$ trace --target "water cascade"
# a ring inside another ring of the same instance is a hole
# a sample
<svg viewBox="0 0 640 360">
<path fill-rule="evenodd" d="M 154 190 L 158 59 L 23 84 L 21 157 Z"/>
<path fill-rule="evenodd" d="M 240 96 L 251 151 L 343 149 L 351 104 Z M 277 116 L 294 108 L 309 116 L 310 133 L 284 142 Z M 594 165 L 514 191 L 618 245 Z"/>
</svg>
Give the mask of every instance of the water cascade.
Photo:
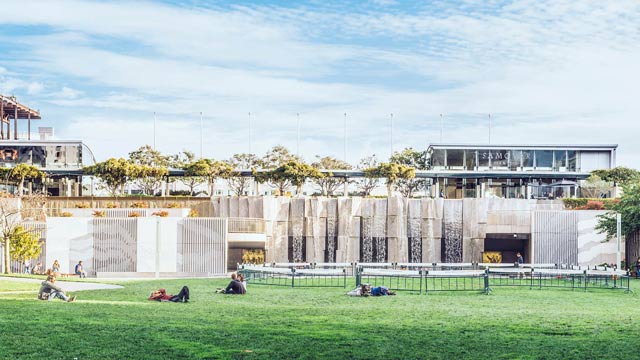
<svg viewBox="0 0 640 360">
<path fill-rule="evenodd" d="M 413 263 L 417 263 L 422 262 L 422 243 L 421 218 L 409 217 L 407 223 L 407 231 L 409 246 L 409 262 Z"/>
<path fill-rule="evenodd" d="M 448 263 L 462 262 L 463 225 L 462 201 L 451 200 L 444 203 L 443 228 L 443 256 L 442 261 Z"/>
</svg>

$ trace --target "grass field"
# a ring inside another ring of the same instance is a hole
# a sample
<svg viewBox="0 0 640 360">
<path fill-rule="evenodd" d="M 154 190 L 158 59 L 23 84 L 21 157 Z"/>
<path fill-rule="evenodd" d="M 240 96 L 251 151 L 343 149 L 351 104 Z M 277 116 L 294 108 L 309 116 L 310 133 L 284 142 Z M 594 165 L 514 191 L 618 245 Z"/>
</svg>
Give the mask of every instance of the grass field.
<svg viewBox="0 0 640 360">
<path fill-rule="evenodd" d="M 78 292 L 79 301 L 70 305 L 61 301 L 45 302 L 35 300 L 35 293 L 5 293 L 9 291 L 37 290 L 37 286 L 0 280 L 0 359 L 126 359 L 307 358 L 482 359 L 639 359 L 640 281 L 632 281 L 633 294 L 608 290 L 574 291 L 562 289 L 537 290 L 506 288 L 495 289 L 491 296 L 475 292 L 443 293 L 424 295 L 402 292 L 395 297 L 355 298 L 345 296 L 342 288 L 327 289 L 249 286 L 249 294 L 242 296 L 214 295 L 213 290 L 226 284 L 226 280 L 167 280 L 123 283 L 124 289 Z M 192 302 L 187 304 L 147 302 L 146 297 L 153 288 L 164 287 L 176 294 L 184 283 L 191 288 Z"/>
</svg>

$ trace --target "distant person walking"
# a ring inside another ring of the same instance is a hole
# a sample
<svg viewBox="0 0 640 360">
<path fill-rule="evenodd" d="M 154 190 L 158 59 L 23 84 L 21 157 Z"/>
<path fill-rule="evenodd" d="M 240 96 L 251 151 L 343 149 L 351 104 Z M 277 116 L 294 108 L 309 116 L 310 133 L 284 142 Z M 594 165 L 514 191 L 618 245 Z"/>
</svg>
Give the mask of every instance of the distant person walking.
<svg viewBox="0 0 640 360">
<path fill-rule="evenodd" d="M 519 252 L 517 252 L 516 257 L 516 261 L 519 266 L 523 264 L 524 263 L 524 259 L 521 253 Z"/>
</svg>

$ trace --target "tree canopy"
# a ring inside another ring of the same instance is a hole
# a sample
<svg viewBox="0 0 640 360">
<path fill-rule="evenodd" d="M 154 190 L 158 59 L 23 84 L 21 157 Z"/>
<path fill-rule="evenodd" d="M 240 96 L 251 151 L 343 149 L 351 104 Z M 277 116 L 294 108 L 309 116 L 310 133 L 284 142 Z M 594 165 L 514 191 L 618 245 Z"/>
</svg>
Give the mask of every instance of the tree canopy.
<svg viewBox="0 0 640 360">
<path fill-rule="evenodd" d="M 129 153 L 129 161 L 133 164 L 139 166 L 140 176 L 136 177 L 135 182 L 143 193 L 147 195 L 154 195 L 160 187 L 164 178 L 168 175 L 168 166 L 170 165 L 171 157 L 163 155 L 162 153 L 154 149 L 149 145 L 144 145 L 138 149 Z"/>
<path fill-rule="evenodd" d="M 390 159 L 391 163 L 399 164 L 422 170 L 427 169 L 428 156 L 426 151 L 417 151 L 412 148 L 406 148 L 399 152 L 395 152 Z M 415 179 L 415 173 L 413 178 L 399 178 L 395 184 L 396 189 L 405 197 L 411 197 L 414 193 L 425 189 L 426 185 L 426 179 Z"/>
<path fill-rule="evenodd" d="M 41 179 L 45 177 L 45 173 L 41 171 L 35 166 L 22 163 L 17 165 L 9 171 L 9 177 L 18 182 L 18 187 L 17 196 L 23 196 L 24 182 L 27 179 Z"/>
<path fill-rule="evenodd" d="M 201 159 L 189 164 L 185 168 L 185 176 L 193 176 L 205 178 L 209 185 L 209 196 L 215 196 L 215 182 L 220 178 L 229 178 L 232 174 L 234 170 L 232 166 L 222 161 L 218 161 L 210 159 Z"/>
<path fill-rule="evenodd" d="M 117 159 L 111 158 L 103 162 L 100 162 L 84 168 L 85 173 L 91 175 L 98 177 L 104 184 L 109 193 L 115 196 L 124 193 L 124 187 L 130 179 L 135 179 L 141 175 L 141 168 L 127 160 L 122 158 Z"/>
<path fill-rule="evenodd" d="M 259 182 L 269 182 L 275 185 L 281 196 L 292 186 L 295 186 L 298 194 L 301 194 L 301 187 L 303 186 L 307 179 L 318 179 L 323 177 L 324 175 L 314 167 L 313 167 L 293 159 L 282 164 L 275 168 L 259 173 L 254 171 L 254 175 Z"/>
<path fill-rule="evenodd" d="M 599 177 L 604 181 L 617 183 L 615 185 L 625 185 L 640 180 L 640 173 L 638 170 L 632 169 L 625 167 L 616 167 L 612 169 L 606 169 L 596 170 L 592 171 L 592 175 L 595 175 Z"/>
<path fill-rule="evenodd" d="M 614 202 L 610 206 L 611 211 L 603 215 L 599 216 L 599 222 L 595 228 L 600 232 L 606 234 L 608 240 L 616 237 L 617 227 L 616 213 L 621 213 L 622 226 L 621 231 L 623 236 L 627 237 L 640 230 L 640 182 L 623 185 L 624 192 L 618 202 Z"/>
<path fill-rule="evenodd" d="M 385 178 L 387 187 L 388 196 L 391 196 L 392 190 L 392 186 L 397 183 L 398 180 L 404 180 L 411 179 L 415 177 L 415 168 L 401 164 L 391 163 L 386 163 L 382 162 L 379 166 L 372 168 L 365 169 L 365 176 L 370 177 Z"/>
<path fill-rule="evenodd" d="M 323 196 L 332 196 L 339 186 L 344 185 L 347 180 L 346 178 L 342 178 L 334 177 L 332 173 L 330 173 L 318 178 L 314 178 L 320 189 Z M 322 157 L 316 156 L 317 160 L 310 165 L 319 170 L 348 170 L 353 169 L 351 165 L 341 160 L 328 156 Z M 346 196 L 349 194 L 343 194 Z"/>
</svg>

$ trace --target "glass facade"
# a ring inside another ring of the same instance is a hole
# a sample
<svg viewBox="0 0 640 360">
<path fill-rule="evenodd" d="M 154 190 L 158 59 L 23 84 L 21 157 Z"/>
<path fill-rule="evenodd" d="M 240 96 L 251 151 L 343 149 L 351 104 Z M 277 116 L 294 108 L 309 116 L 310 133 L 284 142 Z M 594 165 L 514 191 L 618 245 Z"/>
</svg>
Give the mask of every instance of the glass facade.
<svg viewBox="0 0 640 360">
<path fill-rule="evenodd" d="M 18 145 L 10 145 L 0 144 L 0 166 L 11 167 L 21 163 L 32 165 L 42 169 L 78 169 L 82 168 L 82 148 L 81 144 L 74 144 Z"/>
<path fill-rule="evenodd" d="M 535 150 L 535 167 L 538 168 L 546 168 L 551 169 L 553 166 L 553 151 L 549 150 Z"/>
</svg>

